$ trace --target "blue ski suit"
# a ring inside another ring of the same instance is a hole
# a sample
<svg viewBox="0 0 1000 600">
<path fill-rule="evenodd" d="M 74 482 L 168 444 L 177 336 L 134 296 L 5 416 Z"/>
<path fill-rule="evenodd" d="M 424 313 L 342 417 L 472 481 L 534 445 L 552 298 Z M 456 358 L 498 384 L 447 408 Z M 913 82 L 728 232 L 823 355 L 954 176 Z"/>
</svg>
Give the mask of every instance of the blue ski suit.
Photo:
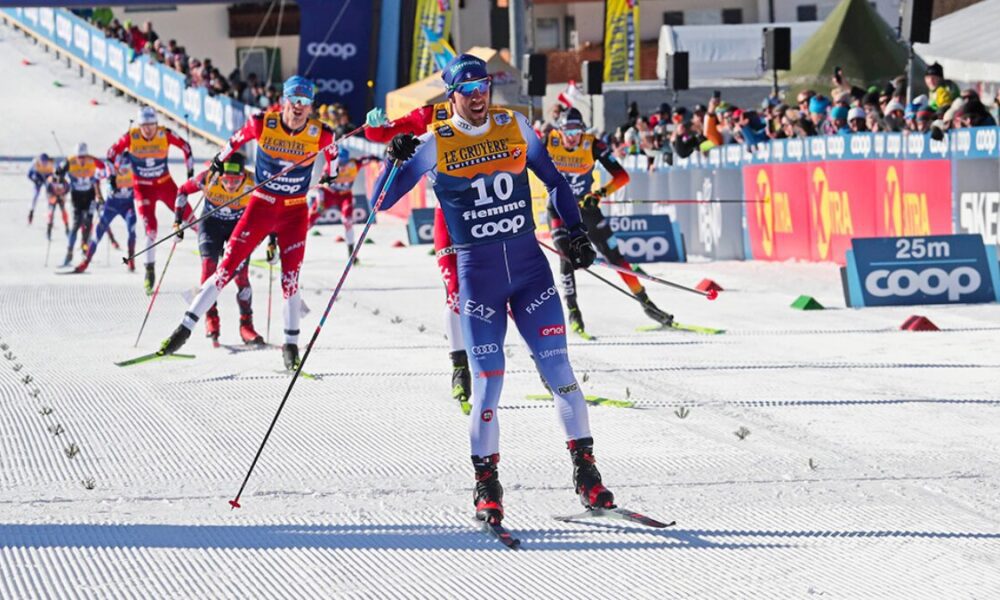
<svg viewBox="0 0 1000 600">
<path fill-rule="evenodd" d="M 587 407 L 567 356 L 564 316 L 550 268 L 534 236 L 535 227 L 527 169 L 531 169 L 547 187 L 561 218 L 571 229 L 581 221 L 576 199 L 564 178 L 558 173 L 540 140 L 522 115 L 505 109 L 490 108 L 487 124 L 476 128 L 457 116 L 431 124 L 412 158 L 402 165 L 381 207 L 388 210 L 427 173 L 432 181 L 457 253 L 461 323 L 473 376 L 473 404 L 470 431 L 472 456 L 485 457 L 499 452 L 498 405 L 504 379 L 505 357 L 503 348 L 509 307 L 511 317 L 535 358 L 536 366 L 552 390 L 567 441 L 590 437 Z M 383 187 L 389 169 L 387 164 L 375 186 L 376 191 Z"/>
<path fill-rule="evenodd" d="M 128 251 L 130 256 L 134 253 L 136 241 L 135 227 L 136 223 L 136 217 L 134 204 L 133 175 L 131 164 L 123 164 L 119 166 L 116 177 L 117 188 L 112 188 L 111 193 L 107 196 L 96 227 L 89 244 L 86 259 L 87 263 L 92 259 L 100 241 L 116 217 L 122 218 L 126 222 L 128 237 Z"/>
</svg>

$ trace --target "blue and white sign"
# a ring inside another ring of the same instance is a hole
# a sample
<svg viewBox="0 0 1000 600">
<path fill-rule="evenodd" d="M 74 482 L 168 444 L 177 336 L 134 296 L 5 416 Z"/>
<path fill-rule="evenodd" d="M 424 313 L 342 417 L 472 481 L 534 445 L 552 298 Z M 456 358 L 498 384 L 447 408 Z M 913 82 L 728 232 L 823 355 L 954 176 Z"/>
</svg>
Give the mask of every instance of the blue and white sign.
<svg viewBox="0 0 1000 600">
<path fill-rule="evenodd" d="M 1000 300 L 1000 267 L 995 247 L 985 245 L 980 235 L 959 234 L 937 236 L 880 238 L 856 238 L 852 240 L 852 249 L 846 252 L 846 265 L 844 273 L 845 296 L 850 307 L 973 303 L 994 302 Z"/>
<path fill-rule="evenodd" d="M 366 222 L 371 212 L 371 208 L 366 197 L 363 195 L 354 194 L 352 224 L 362 224 Z M 339 205 L 329 207 L 323 212 L 317 221 L 317 225 L 338 225 L 343 223 L 343 216 Z"/>
<path fill-rule="evenodd" d="M 407 225 L 408 237 L 410 245 L 427 244 L 431 244 L 434 240 L 434 217 L 435 209 L 431 208 L 414 208 L 411 213 Z"/>
<path fill-rule="evenodd" d="M 672 222 L 668 215 L 642 215 L 640 216 L 615 216 L 607 218 L 611 229 L 615 235 L 608 243 L 618 249 L 626 260 L 632 263 L 672 262 L 686 262 L 686 254 L 683 235 L 678 224 Z"/>
<path fill-rule="evenodd" d="M 299 0 L 298 5 L 301 12 L 299 38 L 299 73 L 313 80 L 317 87 L 317 104 L 341 103 L 346 106 L 353 121 L 361 121 L 368 109 L 369 81 L 370 77 L 371 37 L 374 11 L 370 2 L 332 2 L 328 0 Z"/>
</svg>

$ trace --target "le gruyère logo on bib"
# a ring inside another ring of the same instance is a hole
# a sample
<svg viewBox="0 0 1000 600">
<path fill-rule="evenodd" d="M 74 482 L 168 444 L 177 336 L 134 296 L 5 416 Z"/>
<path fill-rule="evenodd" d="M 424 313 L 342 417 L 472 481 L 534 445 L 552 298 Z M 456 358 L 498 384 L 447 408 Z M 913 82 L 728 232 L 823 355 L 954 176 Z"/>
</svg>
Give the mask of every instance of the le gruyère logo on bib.
<svg viewBox="0 0 1000 600">
<path fill-rule="evenodd" d="M 504 138 L 488 139 L 444 152 L 445 166 L 446 172 L 471 166 L 509 158 L 517 158 L 521 155 L 520 148 L 515 148 L 513 152 L 508 148 L 509 139 Z"/>
</svg>

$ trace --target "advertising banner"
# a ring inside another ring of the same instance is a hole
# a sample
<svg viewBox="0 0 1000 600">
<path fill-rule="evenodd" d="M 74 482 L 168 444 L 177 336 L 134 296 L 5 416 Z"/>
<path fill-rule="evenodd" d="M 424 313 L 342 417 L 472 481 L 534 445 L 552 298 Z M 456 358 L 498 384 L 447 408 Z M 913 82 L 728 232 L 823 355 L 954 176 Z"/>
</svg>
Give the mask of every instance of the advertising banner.
<svg viewBox="0 0 1000 600">
<path fill-rule="evenodd" d="M 809 204 L 811 235 L 810 258 L 816 261 L 831 261 L 844 264 L 846 251 L 850 249 L 852 237 L 875 237 L 876 197 L 874 188 L 875 172 L 874 161 L 852 160 L 831 160 L 819 163 L 807 163 L 809 178 Z"/>
<path fill-rule="evenodd" d="M 418 209 L 413 209 L 408 220 L 407 225 L 408 238 L 410 245 L 432 244 L 434 240 L 434 215 L 435 209 L 431 208 L 420 208 Z"/>
<path fill-rule="evenodd" d="M 300 11 L 299 74 L 312 79 L 317 87 L 317 104 L 339 103 L 346 106 L 354 123 L 362 122 L 368 107 L 371 46 L 374 13 L 370 4 L 363 2 L 332 3 L 328 0 L 298 0 Z"/>
<path fill-rule="evenodd" d="M 608 217 L 610 227 L 615 234 L 614 238 L 616 246 L 626 260 L 632 263 L 673 262 L 686 262 L 686 256 L 683 237 L 677 224 L 671 222 L 670 217 L 645 215 L 643 216 L 626 216 Z"/>
<path fill-rule="evenodd" d="M 352 223 L 357 224 L 364 223 L 368 218 L 371 212 L 371 208 L 366 197 L 363 195 L 354 194 L 353 218 Z M 320 225 L 338 225 L 343 223 L 343 217 L 339 206 L 331 206 L 322 213 L 317 222 Z"/>
<path fill-rule="evenodd" d="M 639 0 L 605 0 L 604 55 L 604 75 L 604 82 L 635 81 L 639 80 Z"/>
<path fill-rule="evenodd" d="M 998 129 L 991 127 L 961 130 L 951 133 L 953 164 L 953 221 L 956 233 L 967 233 L 980 234 L 987 245 L 997 246 L 1000 242 L 998 235 L 998 221 L 1000 217 L 1000 152 L 998 148 Z"/>
<path fill-rule="evenodd" d="M 755 259 L 774 260 L 801 259 L 810 257 L 810 230 L 809 195 L 807 181 L 807 168 L 805 164 L 782 164 L 756 165 L 744 166 L 743 173 L 745 198 L 751 201 L 747 207 L 747 227 L 752 255 Z"/>
<path fill-rule="evenodd" d="M 1000 299 L 1000 267 L 995 246 L 985 246 L 980 235 L 959 234 L 955 235 L 855 239 L 847 256 L 846 275 L 843 279 L 846 286 L 845 296 L 850 307 L 930 304 L 951 304 L 993 302 Z"/>
<path fill-rule="evenodd" d="M 734 169 L 716 169 L 698 170 L 698 181 L 693 178 L 694 200 L 714 201 L 718 203 L 689 205 L 691 211 L 694 215 L 694 232 L 684 231 L 686 244 L 689 253 L 721 260 L 744 260 L 743 225 L 743 206 L 736 202 L 717 202 L 721 200 L 733 201 L 742 199 L 742 180 L 740 172 Z"/>
</svg>

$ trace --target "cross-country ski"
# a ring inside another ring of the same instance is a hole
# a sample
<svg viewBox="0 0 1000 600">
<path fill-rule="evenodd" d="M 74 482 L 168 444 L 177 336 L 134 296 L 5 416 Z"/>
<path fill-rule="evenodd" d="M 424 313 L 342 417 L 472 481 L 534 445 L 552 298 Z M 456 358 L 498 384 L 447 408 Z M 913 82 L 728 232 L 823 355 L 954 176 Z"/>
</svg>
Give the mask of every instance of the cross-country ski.
<svg viewBox="0 0 1000 600">
<path fill-rule="evenodd" d="M 935 3 L 841 0 L 815 5 L 617 0 L 138 1 L 106 5 L 42 0 L 0 7 L 0 540 L 0 598 L 539 598 L 779 598 L 1000 598 L 1000 301 L 997 216 L 1000 189 L 998 1 Z"/>
</svg>

